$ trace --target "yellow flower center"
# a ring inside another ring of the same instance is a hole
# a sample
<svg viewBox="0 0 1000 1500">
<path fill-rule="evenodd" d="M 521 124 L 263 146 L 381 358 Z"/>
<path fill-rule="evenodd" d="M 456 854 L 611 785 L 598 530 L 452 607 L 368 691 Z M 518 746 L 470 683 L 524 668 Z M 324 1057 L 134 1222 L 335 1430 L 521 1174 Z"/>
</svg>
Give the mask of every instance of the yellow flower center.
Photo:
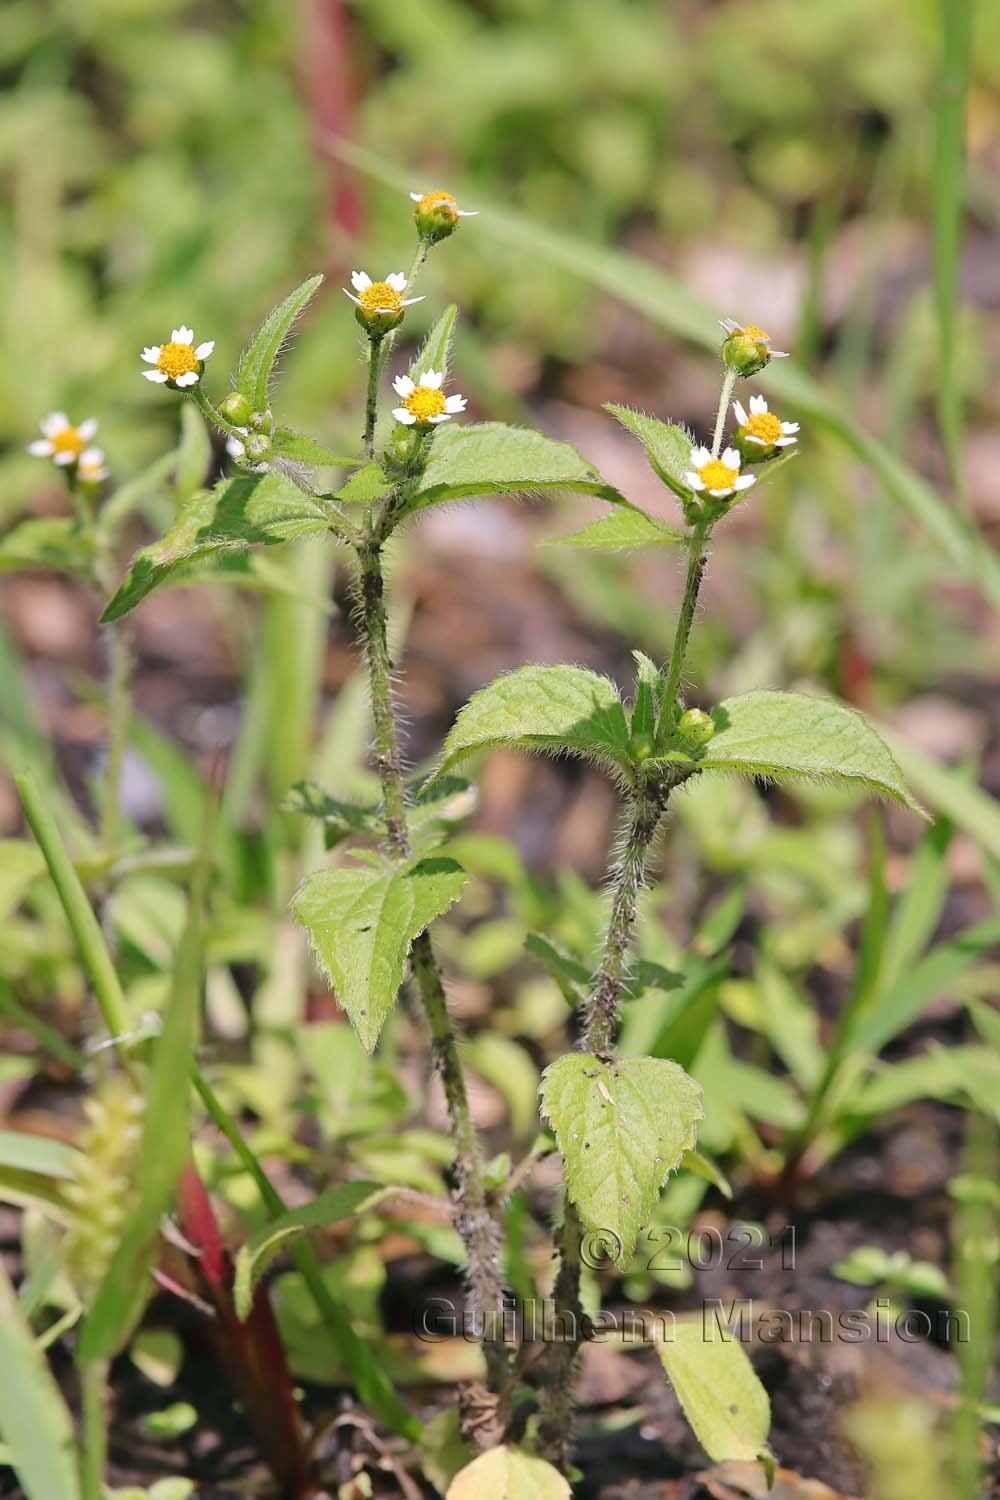
<svg viewBox="0 0 1000 1500">
<path fill-rule="evenodd" d="M 735 480 L 738 476 L 736 471 L 720 460 L 711 460 L 697 471 L 700 478 L 708 490 L 728 489 L 732 487 Z"/>
<path fill-rule="evenodd" d="M 770 342 L 770 337 L 766 332 L 756 325 L 746 325 L 740 330 L 744 337 L 753 341 L 766 343 Z"/>
<path fill-rule="evenodd" d="M 458 214 L 457 201 L 452 193 L 442 190 L 425 193 L 418 203 L 418 210 L 427 213 L 438 209 L 446 211 L 451 218 L 457 218 Z"/>
<path fill-rule="evenodd" d="M 358 292 L 358 300 L 366 316 L 373 317 L 383 312 L 396 313 L 402 311 L 402 294 L 385 282 L 376 282 Z"/>
<path fill-rule="evenodd" d="M 430 418 L 444 413 L 446 409 L 446 402 L 444 394 L 440 389 L 424 386 L 417 386 L 415 390 L 404 398 L 403 404 L 419 423 L 427 423 Z"/>
<path fill-rule="evenodd" d="M 176 380 L 180 375 L 198 370 L 199 364 L 191 344 L 171 342 L 163 346 L 156 363 L 157 370 L 167 375 L 169 379 Z"/>
<path fill-rule="evenodd" d="M 773 446 L 782 436 L 782 427 L 779 418 L 770 412 L 751 415 L 743 430 L 744 434 L 759 439 L 765 446 Z"/>
<path fill-rule="evenodd" d="M 71 453 L 77 456 L 83 450 L 84 444 L 76 428 L 72 426 L 67 426 L 49 439 L 52 445 L 54 453 Z"/>
</svg>

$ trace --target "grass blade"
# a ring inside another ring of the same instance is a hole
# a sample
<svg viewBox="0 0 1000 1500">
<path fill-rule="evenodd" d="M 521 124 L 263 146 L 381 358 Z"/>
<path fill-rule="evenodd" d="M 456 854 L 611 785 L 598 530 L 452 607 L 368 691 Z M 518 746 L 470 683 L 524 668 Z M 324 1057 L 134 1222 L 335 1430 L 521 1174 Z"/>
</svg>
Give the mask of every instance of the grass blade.
<svg viewBox="0 0 1000 1500">
<path fill-rule="evenodd" d="M 80 1492 L 75 1460 L 73 1427 L 67 1408 L 18 1303 L 17 1297 L 4 1269 L 0 1265 L 0 1433 L 27 1500 L 79 1500 Z"/>
<path fill-rule="evenodd" d="M 952 479 L 957 491 L 962 492 L 962 400 L 957 358 L 958 279 L 963 235 L 965 174 L 964 169 L 965 119 L 973 50 L 973 0 L 940 0 L 939 10 L 942 34 L 942 54 L 936 102 L 932 183 L 935 297 L 938 328 L 938 370 L 937 383 L 938 421 Z"/>
</svg>

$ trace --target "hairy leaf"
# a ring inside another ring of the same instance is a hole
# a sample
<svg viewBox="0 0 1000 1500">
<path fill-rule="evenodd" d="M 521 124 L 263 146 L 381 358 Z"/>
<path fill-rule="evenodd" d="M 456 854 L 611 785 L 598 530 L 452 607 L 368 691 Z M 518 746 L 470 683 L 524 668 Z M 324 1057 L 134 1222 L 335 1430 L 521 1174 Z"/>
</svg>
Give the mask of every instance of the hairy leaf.
<svg viewBox="0 0 1000 1500">
<path fill-rule="evenodd" d="M 452 304 L 447 307 L 428 334 L 408 372 L 411 379 L 418 381 L 419 376 L 428 370 L 433 369 L 446 377 L 449 369 L 451 348 L 458 312 L 457 304 Z"/>
<path fill-rule="evenodd" d="M 261 1227 L 240 1249 L 236 1258 L 233 1293 L 237 1314 L 242 1321 L 248 1318 L 252 1309 L 254 1290 L 269 1263 L 287 1241 L 315 1228 L 321 1228 L 352 1216 L 385 1190 L 379 1183 L 365 1181 L 349 1181 L 332 1187 L 301 1208 L 289 1212 Z"/>
<path fill-rule="evenodd" d="M 488 1450 L 462 1469 L 453 1479 L 448 1489 L 446 1500 L 571 1500 L 571 1489 L 564 1477 L 551 1465 L 542 1459 L 505 1445 Z"/>
<path fill-rule="evenodd" d="M 271 311 L 257 330 L 241 359 L 235 382 L 235 389 L 248 398 L 254 411 L 263 411 L 268 407 L 269 385 L 276 359 L 296 320 L 318 289 L 323 280 L 322 275 L 314 275 L 305 281 Z"/>
<path fill-rule="evenodd" d="M 130 611 L 181 565 L 213 553 L 242 549 L 258 543 L 268 545 L 327 529 L 328 522 L 324 506 L 277 474 L 242 475 L 219 482 L 209 494 L 197 495 L 183 507 L 172 528 L 157 542 L 138 551 L 126 578 L 102 615 L 103 622 L 114 621 Z"/>
<path fill-rule="evenodd" d="M 338 500 L 350 503 L 368 503 L 382 497 L 392 488 L 392 482 L 379 463 L 369 463 L 352 475 L 345 485 L 335 493 Z"/>
<path fill-rule="evenodd" d="M 566 665 L 528 665 L 497 679 L 474 695 L 460 713 L 446 740 L 438 776 L 476 752 L 500 746 L 578 755 L 629 766 L 629 728 L 617 689 L 611 680 L 585 669 Z"/>
<path fill-rule="evenodd" d="M 29 569 L 48 570 L 90 576 L 93 564 L 93 544 L 74 517 L 29 517 L 22 521 L 0 539 L 0 573 Z"/>
<path fill-rule="evenodd" d="M 698 764 L 700 770 L 723 769 L 779 780 L 796 777 L 853 784 L 899 802 L 916 811 L 923 812 L 903 783 L 901 772 L 884 741 L 861 714 L 836 701 L 795 692 L 759 690 L 722 702 L 712 713 L 717 729 Z"/>
<path fill-rule="evenodd" d="M 741 1343 L 706 1318 L 693 1322 L 677 1322 L 668 1335 L 657 1342 L 657 1351 L 694 1433 L 710 1458 L 716 1462 L 757 1460 L 765 1447 L 770 1427 L 770 1405 L 767 1393 L 757 1376 Z"/>
<path fill-rule="evenodd" d="M 312 467 L 358 467 L 363 461 L 357 457 L 347 456 L 334 452 L 312 438 L 286 427 L 276 427 L 271 438 L 271 451 L 275 456 Z"/>
<path fill-rule="evenodd" d="M 570 444 L 550 439 L 534 431 L 494 422 L 479 424 L 446 426 L 436 434 L 426 468 L 408 504 L 409 511 L 470 496 L 506 493 L 553 493 L 566 491 L 595 494 L 618 503 L 627 503 Z"/>
<path fill-rule="evenodd" d="M 383 1024 L 398 995 L 411 943 L 435 917 L 440 916 L 459 898 L 467 877 L 459 865 L 449 858 L 429 857 L 404 870 L 366 867 L 343 867 L 319 871 L 307 878 L 291 902 L 294 915 L 307 930 L 323 968 L 367 1051 L 373 1051 Z"/>
<path fill-rule="evenodd" d="M 684 538 L 678 531 L 640 510 L 619 508 L 575 533 L 547 539 L 544 545 L 576 546 L 593 550 L 625 551 L 644 546 L 683 546 Z"/>
<path fill-rule="evenodd" d="M 663 1059 L 640 1057 L 605 1060 L 586 1054 L 568 1054 L 548 1067 L 542 1077 L 542 1111 L 552 1126 L 565 1161 L 567 1191 L 586 1229 L 612 1236 L 616 1259 L 625 1264 L 655 1205 L 667 1176 L 695 1144 L 698 1122 L 702 1117 L 701 1088 L 677 1063 Z"/>
<path fill-rule="evenodd" d="M 681 489 L 685 493 L 689 493 L 684 483 L 684 475 L 691 467 L 692 439 L 682 428 L 633 409 L 609 402 L 604 408 L 638 438 L 645 448 L 650 465 L 659 478 L 673 490 Z"/>
</svg>

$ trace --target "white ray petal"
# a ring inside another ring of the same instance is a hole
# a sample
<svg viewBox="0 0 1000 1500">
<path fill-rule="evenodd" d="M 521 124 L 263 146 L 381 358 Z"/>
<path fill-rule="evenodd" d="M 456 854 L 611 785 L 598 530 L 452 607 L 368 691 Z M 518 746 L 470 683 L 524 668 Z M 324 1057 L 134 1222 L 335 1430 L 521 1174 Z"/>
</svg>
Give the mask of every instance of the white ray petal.
<svg viewBox="0 0 1000 1500">
<path fill-rule="evenodd" d="M 450 413 L 446 412 L 428 416 L 427 421 L 432 425 L 437 425 L 450 419 Z"/>
<path fill-rule="evenodd" d="M 746 490 L 756 482 L 756 477 L 751 475 L 744 475 L 735 479 L 733 487 L 736 491 Z"/>
<path fill-rule="evenodd" d="M 705 485 L 698 474 L 690 471 L 684 475 L 684 483 L 690 488 L 697 491 L 704 491 Z"/>
<path fill-rule="evenodd" d="M 443 373 L 432 369 L 428 369 L 421 374 L 420 379 L 420 385 L 427 388 L 434 389 L 440 389 L 443 378 Z"/>
<path fill-rule="evenodd" d="M 401 374 L 394 378 L 393 383 L 393 388 L 397 394 L 403 397 L 409 396 L 414 391 L 415 387 L 413 380 L 407 375 Z"/>
<path fill-rule="evenodd" d="M 46 437 L 51 437 L 64 430 L 70 426 L 68 416 L 62 411 L 52 413 L 43 418 L 39 425 L 41 430 Z"/>
<path fill-rule="evenodd" d="M 461 395 L 456 394 L 446 397 L 446 411 L 451 414 L 462 412 L 466 409 L 467 401 L 465 397 Z"/>
<path fill-rule="evenodd" d="M 174 383 L 180 388 L 188 387 L 198 383 L 199 379 L 199 374 L 195 371 L 188 371 L 177 376 Z"/>
<path fill-rule="evenodd" d="M 196 359 L 205 360 L 213 353 L 215 345 L 215 340 L 209 340 L 198 344 L 194 351 Z"/>
<path fill-rule="evenodd" d="M 691 463 L 694 468 L 699 468 L 710 461 L 712 457 L 710 450 L 704 446 L 694 446 L 691 452 Z"/>
<path fill-rule="evenodd" d="M 714 498 L 725 498 L 732 494 L 734 486 L 720 488 L 713 488 L 708 491 L 709 495 Z"/>
<path fill-rule="evenodd" d="M 396 291 L 401 293 L 407 287 L 407 279 L 405 273 L 401 272 L 389 273 L 385 278 L 386 284 Z"/>
<path fill-rule="evenodd" d="M 400 423 L 407 426 L 415 424 L 416 420 L 415 416 L 406 408 L 402 407 L 393 409 L 392 414 L 397 420 Z"/>
<path fill-rule="evenodd" d="M 763 448 L 770 445 L 762 438 L 755 434 L 745 434 L 745 441 L 752 443 Z"/>
<path fill-rule="evenodd" d="M 768 403 L 762 395 L 756 394 L 750 397 L 750 409 L 753 414 L 765 414 L 768 410 Z"/>
<path fill-rule="evenodd" d="M 737 420 L 741 426 L 745 426 L 748 421 L 748 415 L 740 400 L 733 401 L 733 410 Z"/>
<path fill-rule="evenodd" d="M 51 442 L 46 439 L 38 439 L 27 445 L 27 451 L 34 456 L 43 457 L 49 457 L 53 452 L 53 446 Z"/>
<path fill-rule="evenodd" d="M 56 465 L 61 467 L 69 465 L 75 462 L 77 456 L 75 452 L 67 450 L 63 450 L 54 454 L 53 461 Z"/>
<path fill-rule="evenodd" d="M 140 372 L 143 376 L 152 382 L 157 383 L 164 383 L 168 380 L 168 376 L 163 371 L 155 370 L 144 370 Z"/>
<path fill-rule="evenodd" d="M 77 430 L 81 440 L 86 443 L 95 435 L 98 429 L 98 422 L 96 418 L 89 418 L 80 424 Z"/>
<path fill-rule="evenodd" d="M 351 274 L 351 282 L 355 289 L 359 291 L 364 290 L 372 285 L 372 279 L 365 271 L 353 271 Z"/>
<path fill-rule="evenodd" d="M 740 466 L 740 457 L 738 451 L 731 446 L 727 446 L 724 450 L 721 456 L 721 460 L 727 467 L 738 470 Z"/>
<path fill-rule="evenodd" d="M 414 305 L 420 301 L 425 300 L 425 296 L 423 295 L 416 297 L 402 300 L 401 305 L 404 308 Z"/>
<path fill-rule="evenodd" d="M 141 357 L 145 361 L 155 365 L 160 356 L 161 352 L 162 346 L 149 346 L 143 349 Z"/>
<path fill-rule="evenodd" d="M 171 341 L 184 344 L 193 344 L 194 334 L 192 329 L 182 325 L 182 326 L 172 331 L 171 337 Z"/>
<path fill-rule="evenodd" d="M 781 424 L 782 432 L 786 434 L 797 433 L 800 429 L 800 424 L 796 422 L 789 422 L 783 421 Z"/>
</svg>

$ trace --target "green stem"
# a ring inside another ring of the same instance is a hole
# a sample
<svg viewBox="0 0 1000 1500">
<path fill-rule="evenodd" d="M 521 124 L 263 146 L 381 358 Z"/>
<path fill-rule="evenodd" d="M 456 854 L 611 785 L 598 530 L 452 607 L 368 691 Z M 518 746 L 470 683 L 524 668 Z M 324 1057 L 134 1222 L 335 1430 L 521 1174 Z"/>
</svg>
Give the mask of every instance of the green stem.
<svg viewBox="0 0 1000 1500">
<path fill-rule="evenodd" d="M 15 783 L 29 824 L 42 852 L 68 921 L 82 962 L 111 1038 L 123 1038 L 131 1029 L 131 1019 L 112 959 L 95 914 L 63 842 L 54 816 L 46 804 L 32 771 L 26 770 L 15 777 Z"/>
<path fill-rule="evenodd" d="M 538 1431 L 540 1448 L 545 1457 L 564 1472 L 568 1469 L 572 1453 L 573 1421 L 577 1377 L 586 1319 L 580 1296 L 582 1226 L 575 1208 L 567 1197 L 564 1206 L 559 1245 L 560 1262 L 552 1293 L 553 1327 L 546 1335 L 548 1340 L 544 1360 Z"/>
<path fill-rule="evenodd" d="M 637 901 L 643 883 L 650 846 L 660 822 L 666 802 L 666 793 L 660 786 L 644 786 L 631 797 L 626 809 L 620 858 L 615 879 L 611 913 L 606 933 L 598 977 L 588 1003 L 588 1017 L 583 1046 L 587 1052 L 598 1055 L 613 1052 L 617 1029 L 620 992 L 634 935 Z"/>
<path fill-rule="evenodd" d="M 81 1483 L 83 1500 L 103 1500 L 107 1453 L 107 1415 L 106 1408 L 108 1371 L 109 1361 L 102 1359 L 81 1361 L 78 1366 L 81 1391 L 82 1419 Z"/>
<path fill-rule="evenodd" d="M 246 434 L 226 419 L 205 394 L 201 381 L 190 389 L 190 395 L 209 423 L 227 435 L 233 437 L 241 442 L 245 439 Z"/>
<path fill-rule="evenodd" d="M 117 841 L 121 782 L 124 759 L 128 743 L 131 714 L 130 687 L 132 659 L 127 627 L 121 621 L 108 626 L 107 755 L 103 784 L 100 817 L 100 845 L 105 854 L 112 854 Z"/>
<path fill-rule="evenodd" d="M 442 977 L 429 934 L 425 931 L 413 943 L 412 967 L 431 1035 L 434 1060 L 443 1083 L 455 1153 L 455 1181 L 456 1227 L 465 1245 L 474 1317 L 488 1331 L 491 1313 L 501 1314 L 494 1322 L 501 1326 L 504 1285 L 498 1228 L 487 1196 L 481 1147 L 472 1119 L 456 1035 L 448 1011 Z M 410 853 L 410 839 L 398 733 L 392 689 L 392 664 L 389 652 L 380 544 L 371 542 L 359 549 L 360 629 L 367 662 L 373 714 L 376 763 L 382 790 L 388 843 L 397 860 L 406 860 Z M 508 1383 L 509 1359 L 500 1339 L 487 1337 L 484 1341 L 484 1352 L 493 1388 L 502 1392 Z"/>
<path fill-rule="evenodd" d="M 703 575 L 707 560 L 706 544 L 709 528 L 702 522 L 696 525 L 689 538 L 687 568 L 684 591 L 664 689 L 662 715 L 669 716 L 672 723 Z"/>
<path fill-rule="evenodd" d="M 366 457 L 370 461 L 374 460 L 375 439 L 378 405 L 378 392 L 379 380 L 383 365 L 383 350 L 386 344 L 385 336 L 381 334 L 377 337 L 369 335 L 368 354 L 368 371 L 364 436 L 363 440 Z"/>
<path fill-rule="evenodd" d="M 713 459 L 717 459 L 721 451 L 726 420 L 729 404 L 739 376 L 737 371 L 727 367 L 723 382 L 713 435 L 712 452 Z"/>
</svg>

